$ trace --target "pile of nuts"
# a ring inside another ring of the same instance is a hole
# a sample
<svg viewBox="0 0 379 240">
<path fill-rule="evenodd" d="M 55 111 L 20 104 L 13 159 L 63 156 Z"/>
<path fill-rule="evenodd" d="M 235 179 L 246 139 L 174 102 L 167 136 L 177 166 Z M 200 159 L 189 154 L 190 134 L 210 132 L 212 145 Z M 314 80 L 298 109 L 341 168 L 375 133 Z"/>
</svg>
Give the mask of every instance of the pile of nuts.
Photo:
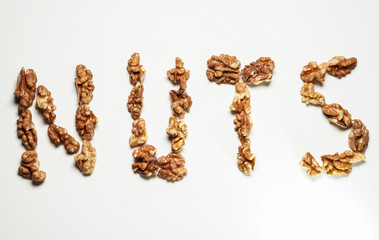
<svg viewBox="0 0 379 240">
<path fill-rule="evenodd" d="M 253 169 L 254 169 L 256 157 L 251 151 L 251 142 L 249 134 L 253 124 L 250 114 L 251 110 L 250 97 L 250 93 L 247 87 L 247 84 L 259 85 L 264 82 L 269 83 L 272 78 L 272 72 L 275 67 L 274 62 L 268 57 L 262 57 L 246 66 L 244 68 L 240 73 L 241 62 L 234 56 L 230 56 L 226 54 L 222 54 L 219 56 L 213 56 L 207 61 L 208 69 L 206 73 L 209 80 L 218 83 L 235 84 L 236 92 L 232 103 L 229 108 L 236 117 L 234 120 L 235 128 L 240 140 L 241 144 L 238 148 L 237 163 L 238 168 L 245 174 L 250 174 Z M 239 83 L 241 76 L 243 81 Z"/>
<path fill-rule="evenodd" d="M 363 153 L 367 147 L 369 139 L 369 132 L 363 123 L 358 119 L 352 119 L 350 113 L 340 105 L 336 103 L 326 104 L 325 97 L 320 93 L 314 91 L 314 86 L 312 82 L 315 80 L 321 82 L 325 81 L 325 73 L 340 78 L 351 72 L 357 66 L 357 60 L 355 57 L 347 59 L 341 56 L 337 56 L 324 63 L 318 64 L 313 61 L 304 66 L 300 76 L 304 83 L 300 91 L 303 103 L 322 106 L 322 111 L 329 121 L 334 124 L 343 129 L 353 128 L 353 130 L 349 133 L 348 140 L 351 150 L 347 150 L 340 154 L 328 155 L 321 156 L 322 166 L 320 166 L 311 153 L 307 152 L 302 158 L 299 164 L 310 176 L 314 177 L 322 173 L 320 171 L 325 171 L 328 175 L 333 176 L 348 175 L 352 169 L 352 163 L 356 163 L 365 160 Z"/>
</svg>

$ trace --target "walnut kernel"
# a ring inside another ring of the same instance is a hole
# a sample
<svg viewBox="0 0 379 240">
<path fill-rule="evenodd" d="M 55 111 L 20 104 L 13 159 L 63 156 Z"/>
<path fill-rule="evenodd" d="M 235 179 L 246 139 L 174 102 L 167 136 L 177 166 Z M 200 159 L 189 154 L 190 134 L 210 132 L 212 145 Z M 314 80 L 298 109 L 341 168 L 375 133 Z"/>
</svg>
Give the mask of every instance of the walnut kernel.
<svg viewBox="0 0 379 240">
<path fill-rule="evenodd" d="M 186 137 L 188 134 L 187 127 L 184 121 L 177 121 L 176 117 L 171 116 L 169 120 L 169 126 L 166 131 L 166 132 L 171 138 L 171 147 L 173 152 L 180 152 L 185 144 Z"/>
<path fill-rule="evenodd" d="M 351 149 L 352 150 L 356 152 L 364 152 L 366 149 L 368 144 L 369 138 L 369 131 L 367 130 L 365 125 L 358 119 L 353 119 L 352 122 L 353 129 L 349 134 L 348 136 L 349 140 L 349 145 Z"/>
<path fill-rule="evenodd" d="M 97 118 L 90 109 L 90 107 L 86 104 L 81 104 L 77 109 L 75 119 L 76 117 L 76 127 L 79 134 L 83 140 L 91 140 L 94 135 L 94 129 L 97 123 L 98 123 L 98 119 Z"/>
<path fill-rule="evenodd" d="M 350 151 L 351 150 L 348 150 L 340 154 L 337 153 L 333 155 L 327 155 L 321 156 L 323 163 L 322 169 L 329 175 L 333 176 L 337 176 L 346 175 L 350 173 L 352 169 L 352 163 L 356 163 L 365 160 L 366 158 L 362 153 Z"/>
<path fill-rule="evenodd" d="M 127 71 L 128 71 L 130 75 L 129 79 L 131 84 L 134 86 L 136 85 L 138 81 L 141 83 L 144 81 L 146 72 L 145 68 L 141 65 L 139 65 L 140 61 L 140 56 L 138 53 L 134 53 L 128 61 Z"/>
<path fill-rule="evenodd" d="M 308 152 L 307 153 L 303 155 L 302 159 L 299 164 L 307 173 L 308 174 L 313 177 L 318 176 L 321 172 L 322 168 L 321 167 L 312 155 Z"/>
<path fill-rule="evenodd" d="M 214 81 L 219 84 L 220 83 L 225 83 L 234 84 L 238 82 L 240 78 L 240 71 L 239 69 L 241 64 L 240 63 L 235 56 L 230 56 L 226 54 L 222 54 L 219 56 L 212 56 L 207 62 L 208 68 L 209 68 L 206 73 L 208 78 L 210 81 Z"/>
<path fill-rule="evenodd" d="M 329 121 L 343 128 L 347 128 L 351 127 L 351 116 L 349 112 L 345 109 L 341 107 L 341 105 L 334 103 L 332 104 L 327 104 L 322 107 L 322 109 L 323 113 L 327 116 Z"/>
<path fill-rule="evenodd" d="M 57 146 L 62 144 L 64 145 L 67 152 L 68 153 L 74 153 L 78 152 L 80 148 L 80 144 L 75 139 L 75 138 L 68 134 L 67 130 L 65 128 L 58 126 L 54 124 L 51 124 L 48 128 L 48 133 L 49 137 L 53 143 Z"/>
<path fill-rule="evenodd" d="M 171 107 L 174 115 L 180 118 L 183 118 L 185 114 L 185 112 L 189 112 L 192 105 L 192 101 L 190 96 L 185 92 L 184 92 L 172 90 L 169 92 L 171 99 L 172 103 Z"/>
<path fill-rule="evenodd" d="M 237 164 L 240 170 L 245 174 L 250 174 L 252 170 L 253 170 L 255 165 L 256 157 L 255 155 L 251 153 L 250 144 L 247 142 L 246 142 L 242 144 L 242 145 L 238 147 L 238 151 L 237 158 L 238 159 Z"/>
<path fill-rule="evenodd" d="M 27 150 L 33 150 L 36 148 L 38 140 L 37 133 L 34 123 L 32 121 L 32 115 L 29 109 L 26 109 L 25 111 L 21 113 L 21 115 L 17 121 L 17 133 L 18 135 L 21 139 L 24 146 Z"/>
<path fill-rule="evenodd" d="M 270 60 L 272 59 L 268 57 L 262 57 L 257 60 L 258 61 L 252 62 L 251 61 L 250 65 L 246 65 L 244 69 L 241 72 L 242 80 L 248 84 L 251 84 L 258 85 L 264 82 L 270 82 L 272 77 L 272 71 L 275 67 L 274 61 Z"/>
<path fill-rule="evenodd" d="M 133 121 L 132 126 L 132 136 L 130 136 L 129 141 L 130 146 L 133 147 L 146 143 L 147 139 L 147 133 L 145 120 L 143 118 L 139 118 L 139 119 Z"/>
<path fill-rule="evenodd" d="M 249 133 L 253 126 L 253 123 L 251 118 L 250 115 L 243 111 L 241 112 L 236 114 L 236 117 L 233 122 L 236 126 L 235 127 L 235 131 L 237 131 L 237 133 L 241 142 L 242 143 L 246 142 L 250 142 L 250 140 Z"/>
<path fill-rule="evenodd" d="M 25 70 L 26 69 L 22 68 L 19 74 L 17 82 L 17 86 L 16 89 L 14 93 L 15 97 L 19 100 L 19 104 L 18 111 L 21 112 L 30 107 L 33 103 L 35 96 L 36 87 L 37 79 L 36 75 L 33 69 L 28 69 L 25 74 Z"/>
<path fill-rule="evenodd" d="M 88 175 L 92 174 L 93 173 L 96 161 L 96 149 L 92 146 L 90 142 L 84 139 L 82 147 L 82 152 L 74 157 L 77 167 L 81 170 L 83 174 Z"/>
<path fill-rule="evenodd" d="M 128 110 L 131 114 L 131 117 L 135 120 L 139 118 L 140 118 L 141 112 L 143 105 L 143 92 L 144 88 L 143 85 L 138 85 L 138 86 L 133 88 L 131 91 L 130 95 L 129 95 L 127 104 Z"/>
<path fill-rule="evenodd" d="M 183 91 L 186 89 L 187 85 L 186 86 L 187 80 L 188 80 L 190 75 L 190 71 L 184 68 L 184 64 L 180 57 L 176 57 L 176 68 L 171 69 L 167 71 L 167 75 L 170 80 L 175 84 L 179 82 L 180 84 L 180 90 Z"/>
<path fill-rule="evenodd" d="M 340 78 L 348 74 L 356 67 L 357 63 L 357 59 L 354 57 L 347 59 L 345 57 L 341 56 L 336 56 L 329 60 L 327 70 L 328 74 Z"/>
<path fill-rule="evenodd" d="M 302 80 L 305 82 L 311 82 L 314 80 L 321 81 L 319 82 L 324 82 L 324 78 L 326 70 L 328 63 L 322 63 L 318 65 L 316 62 L 312 61 L 307 64 L 304 66 L 302 71 L 300 75 Z"/>
<path fill-rule="evenodd" d="M 18 170 L 19 175 L 23 176 L 25 178 L 31 179 L 36 182 L 42 182 L 44 181 L 46 177 L 46 173 L 44 171 L 40 171 L 39 169 L 40 163 L 38 159 L 38 153 L 33 150 L 28 150 L 22 154 L 22 160 L 21 165 Z"/>
<path fill-rule="evenodd" d="M 187 170 L 188 169 L 184 168 L 185 163 L 185 160 L 183 156 L 179 153 L 175 153 L 171 152 L 167 156 L 163 156 L 158 158 L 157 163 L 161 169 L 159 169 L 158 174 L 160 177 L 165 179 L 168 181 L 178 181 L 182 179 L 187 174 Z"/>
<path fill-rule="evenodd" d="M 37 89 L 38 96 L 37 94 L 36 108 L 41 109 L 43 112 L 43 116 L 46 122 L 50 124 L 54 123 L 56 116 L 57 115 L 53 112 L 57 109 L 53 102 L 54 99 L 51 97 L 51 93 L 45 86 L 41 85 L 39 85 Z"/>
<path fill-rule="evenodd" d="M 133 157 L 135 158 L 135 162 L 132 166 L 133 171 L 139 173 L 141 176 L 148 177 L 154 176 L 158 171 L 157 159 L 155 155 L 157 150 L 156 149 L 156 148 L 151 145 L 145 145 L 141 147 L 140 148 L 133 151 Z"/>
<path fill-rule="evenodd" d="M 304 84 L 302 87 L 300 91 L 301 96 L 302 96 L 301 100 L 308 105 L 309 104 L 324 106 L 326 104 L 325 99 L 325 97 L 320 93 L 314 91 L 314 87 L 313 83 L 309 82 L 311 83 L 304 82 Z"/>
<path fill-rule="evenodd" d="M 92 80 L 93 76 L 91 70 L 87 69 L 85 65 L 79 64 L 81 65 L 77 65 L 76 70 L 77 74 L 77 78 L 75 78 L 75 83 L 78 93 L 78 103 L 81 104 L 89 104 L 93 97 L 93 92 L 95 88 L 95 87 Z"/>
<path fill-rule="evenodd" d="M 235 86 L 236 90 L 236 94 L 235 95 L 232 103 L 230 106 L 231 111 L 234 112 L 239 112 L 243 111 L 247 113 L 250 113 L 251 109 L 250 100 L 250 93 L 245 83 L 241 82 L 242 83 L 237 83 Z"/>
</svg>

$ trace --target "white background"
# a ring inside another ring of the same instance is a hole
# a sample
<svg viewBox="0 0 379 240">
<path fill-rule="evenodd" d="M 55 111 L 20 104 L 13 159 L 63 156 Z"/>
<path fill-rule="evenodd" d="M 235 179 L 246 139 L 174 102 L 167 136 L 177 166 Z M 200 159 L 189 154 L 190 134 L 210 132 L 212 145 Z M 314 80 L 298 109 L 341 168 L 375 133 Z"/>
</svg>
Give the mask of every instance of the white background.
<svg viewBox="0 0 379 240">
<path fill-rule="evenodd" d="M 379 83 L 377 74 L 379 50 L 378 1 L 150 1 L 60 1 L 0 1 L 0 106 L 1 112 L 0 157 L 0 239 L 246 239 L 379 239 L 379 153 L 377 149 L 379 137 Z M 90 106 L 100 120 L 92 143 L 97 149 L 98 159 L 94 173 L 85 178 L 75 166 L 73 155 L 67 155 L 63 147 L 54 147 L 47 135 L 47 126 L 33 104 L 31 108 L 39 139 L 37 148 L 42 170 L 47 171 L 47 179 L 42 185 L 36 186 L 16 174 L 24 148 L 16 133 L 17 107 L 13 95 L 20 67 L 32 68 L 37 72 L 38 84 L 44 84 L 52 93 L 57 109 L 56 123 L 65 127 L 75 138 L 79 139 L 74 123 L 76 107 L 75 66 L 81 62 L 92 70 L 96 89 Z M 128 143 L 132 120 L 125 105 L 131 88 L 126 70 L 127 60 L 133 52 L 139 52 L 146 71 L 143 116 L 146 120 L 149 136 L 148 143 L 157 147 L 159 156 L 170 152 L 170 143 L 165 132 L 171 112 L 168 90 L 179 88 L 166 79 L 166 71 L 175 66 L 175 57 L 180 56 L 191 73 L 187 91 L 194 101 L 191 110 L 185 117 L 189 133 L 183 153 L 189 174 L 181 182 L 169 183 L 157 177 L 146 181 L 131 171 L 132 153 Z M 323 174 L 314 180 L 299 168 L 298 162 L 306 151 L 311 151 L 318 160 L 321 155 L 348 150 L 347 137 L 349 130 L 343 131 L 330 124 L 318 107 L 307 106 L 300 101 L 299 91 L 302 85 L 299 75 L 303 66 L 312 60 L 321 62 L 337 55 L 358 58 L 358 67 L 342 80 L 327 75 L 324 85 L 315 89 L 324 94 L 328 103 L 337 102 L 350 111 L 354 118 L 360 118 L 370 131 L 370 143 L 366 152 L 367 162 L 354 167 L 348 177 L 332 178 Z M 206 78 L 206 62 L 213 54 L 235 54 L 244 66 L 262 56 L 270 56 L 276 64 L 271 84 L 251 88 L 253 129 L 251 133 L 253 152 L 257 154 L 256 168 L 250 176 L 244 176 L 236 167 L 236 155 L 239 142 L 229 108 L 235 91 L 232 85 L 217 85 Z"/>
</svg>

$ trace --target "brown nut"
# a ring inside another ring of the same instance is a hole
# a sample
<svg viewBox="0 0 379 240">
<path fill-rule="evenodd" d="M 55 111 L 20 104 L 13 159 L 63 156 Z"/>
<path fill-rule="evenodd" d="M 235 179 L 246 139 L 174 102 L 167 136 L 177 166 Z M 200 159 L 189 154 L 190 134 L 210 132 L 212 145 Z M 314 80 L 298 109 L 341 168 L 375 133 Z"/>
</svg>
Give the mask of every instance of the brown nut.
<svg viewBox="0 0 379 240">
<path fill-rule="evenodd" d="M 64 145 L 67 152 L 68 153 L 74 153 L 78 152 L 80 148 L 80 144 L 75 139 L 75 138 L 68 134 L 67 130 L 65 128 L 58 126 L 54 124 L 50 124 L 48 128 L 48 133 L 49 137 L 53 143 L 57 146 L 61 145 L 62 144 Z"/>
<path fill-rule="evenodd" d="M 250 174 L 252 170 L 253 170 L 255 165 L 256 157 L 255 155 L 251 153 L 250 144 L 249 142 L 245 142 L 240 146 L 238 147 L 237 162 L 238 167 L 245 175 Z"/>
<path fill-rule="evenodd" d="M 20 72 L 18 77 L 16 90 L 14 92 L 15 97 L 19 100 L 19 105 L 18 110 L 20 113 L 31 106 L 33 103 L 35 96 L 36 87 L 37 79 L 36 75 L 33 69 L 28 69 L 25 74 L 25 70 L 23 67 Z"/>
<path fill-rule="evenodd" d="M 130 136 L 129 141 L 130 146 L 133 147 L 146 143 L 148 137 L 147 133 L 145 120 L 143 118 L 139 118 L 139 119 L 133 121 L 132 126 L 132 136 Z"/>
<path fill-rule="evenodd" d="M 183 118 L 185 116 L 185 112 L 189 112 L 192 105 L 192 101 L 190 96 L 185 92 L 181 92 L 180 90 L 178 91 L 172 90 L 169 92 L 171 99 L 172 103 L 171 107 L 174 115 L 179 118 Z"/>
<path fill-rule="evenodd" d="M 133 88 L 131 91 L 130 95 L 129 95 L 127 104 L 128 110 L 131 113 L 131 117 L 135 120 L 139 118 L 140 118 L 141 112 L 143 105 L 143 92 L 144 88 L 143 85 L 139 85 L 139 86 Z"/>
<path fill-rule="evenodd" d="M 364 152 L 366 149 L 368 145 L 369 137 L 369 131 L 367 130 L 365 125 L 358 119 L 353 119 L 352 122 L 353 129 L 349 134 L 348 136 L 349 140 L 349 145 L 351 149 L 352 150 L 356 152 Z"/>
<path fill-rule="evenodd" d="M 135 162 L 132 166 L 133 171 L 140 174 L 141 176 L 146 177 L 150 177 L 155 175 L 158 171 L 157 159 L 155 155 L 157 150 L 156 149 L 156 148 L 151 145 L 145 145 L 141 147 L 140 148 L 133 151 L 133 157 L 135 158 Z"/>
<path fill-rule="evenodd" d="M 75 78 L 75 84 L 77 89 L 78 95 L 78 103 L 81 104 L 89 104 L 93 97 L 93 92 L 95 88 L 95 87 L 92 80 L 93 76 L 91 70 L 87 69 L 85 65 L 79 64 L 81 65 L 77 65 L 76 70 L 77 74 L 77 78 Z"/>
<path fill-rule="evenodd" d="M 302 159 L 299 164 L 307 173 L 309 175 L 312 177 L 318 176 L 321 172 L 322 168 L 321 167 L 312 155 L 308 152 L 307 153 L 303 155 Z"/>
<path fill-rule="evenodd" d="M 40 163 L 38 159 L 38 154 L 34 150 L 30 150 L 25 152 L 22 154 L 22 160 L 21 165 L 18 170 L 19 175 L 23 176 L 25 178 L 31 179 L 36 182 L 42 182 L 44 181 L 46 177 L 46 173 L 44 171 L 40 171 L 39 169 Z"/>
<path fill-rule="evenodd" d="M 250 100 L 250 93 L 245 83 L 241 82 L 242 83 L 237 83 L 235 86 L 236 90 L 236 94 L 235 95 L 232 103 L 230 106 L 231 111 L 234 112 L 239 112 L 243 111 L 247 113 L 250 113 L 251 109 Z"/>
<path fill-rule="evenodd" d="M 275 67 L 274 61 L 270 60 L 272 59 L 268 57 L 262 57 L 257 60 L 258 61 L 252 62 L 251 61 L 250 65 L 246 65 L 242 71 L 241 72 L 242 80 L 248 84 L 251 84 L 258 85 L 264 82 L 270 82 L 272 77 L 272 71 Z"/>
<path fill-rule="evenodd" d="M 342 128 L 347 128 L 351 127 L 351 116 L 349 112 L 345 109 L 341 107 L 341 105 L 334 103 L 332 104 L 327 104 L 322 107 L 322 109 L 323 113 L 327 116 L 329 121 L 333 123 Z"/>
<path fill-rule="evenodd" d="M 347 59 L 345 57 L 341 56 L 338 56 L 334 57 L 328 61 L 327 73 L 333 76 L 340 78 L 348 74 L 356 67 L 357 63 L 357 59 L 354 57 Z"/>
<path fill-rule="evenodd" d="M 365 160 L 366 158 L 362 153 L 350 151 L 351 150 L 348 150 L 340 154 L 337 153 L 333 155 L 327 155 L 321 156 L 321 158 L 323 162 L 322 170 L 326 171 L 327 174 L 331 176 L 337 176 L 346 175 L 350 173 L 352 169 L 352 163 L 356 163 Z"/>
<path fill-rule="evenodd" d="M 18 135 L 21 139 L 24 146 L 27 150 L 33 150 L 36 148 L 38 140 L 37 133 L 34 123 L 32 121 L 32 115 L 29 109 L 26 109 L 25 111 L 21 113 L 21 115 L 17 121 L 17 133 Z"/>
<path fill-rule="evenodd" d="M 36 108 L 41 109 L 43 112 L 43 116 L 45 121 L 49 124 L 55 123 L 54 122 L 56 118 L 56 114 L 53 112 L 57 109 L 53 102 L 54 99 L 51 97 L 51 93 L 45 86 L 41 85 L 39 85 L 37 89 L 38 96 L 37 94 Z"/>
<path fill-rule="evenodd" d="M 319 82 L 324 82 L 324 78 L 326 70 L 328 63 L 322 63 L 318 65 L 316 62 L 312 61 L 307 64 L 304 66 L 302 71 L 300 75 L 301 79 L 305 82 L 311 82 L 314 80 L 321 81 Z"/>
<path fill-rule="evenodd" d="M 180 84 L 180 90 L 183 91 L 186 89 L 187 85 L 187 80 L 188 80 L 190 75 L 190 71 L 184 68 L 184 64 L 180 57 L 176 57 L 176 68 L 171 69 L 167 71 L 167 75 L 170 80 L 175 84 L 179 82 Z"/>
<path fill-rule="evenodd" d="M 86 104 L 81 104 L 77 109 L 75 119 L 76 117 L 76 127 L 79 134 L 83 140 L 91 140 L 94 135 L 94 129 L 97 123 L 98 123 L 98 119 L 97 118 L 90 109 L 90 107 Z"/>
<path fill-rule="evenodd" d="M 82 152 L 76 155 L 74 158 L 76 162 L 77 167 L 81 170 L 83 174 L 88 175 L 92 174 L 93 173 L 96 161 L 96 149 L 92 146 L 90 142 L 84 139 L 82 147 Z"/>
<path fill-rule="evenodd" d="M 243 111 L 241 112 L 236 114 L 236 118 L 234 120 L 235 127 L 235 131 L 237 131 L 237 133 L 241 142 L 242 143 L 251 141 L 250 140 L 249 133 L 253 126 L 253 123 L 251 118 L 250 115 Z"/>
<path fill-rule="evenodd" d="M 182 179 L 183 177 L 187 175 L 187 170 L 188 169 L 184 168 L 185 163 L 185 160 L 183 156 L 179 153 L 175 153 L 171 152 L 167 156 L 163 156 L 158 158 L 157 163 L 161 169 L 159 169 L 158 173 L 159 177 L 166 179 L 168 181 L 178 181 Z"/>
<path fill-rule="evenodd" d="M 166 131 L 166 132 L 171 138 L 171 147 L 173 152 L 180 152 L 185 144 L 186 137 L 188 134 L 187 127 L 184 121 L 177 121 L 176 117 L 171 116 L 169 120 L 169 126 Z"/>
<path fill-rule="evenodd" d="M 240 78 L 240 63 L 235 56 L 230 56 L 226 54 L 222 54 L 219 56 L 212 56 L 207 62 L 208 68 L 209 68 L 206 73 L 208 78 L 210 81 L 214 81 L 219 84 L 219 83 L 223 83 L 234 84 L 238 82 Z"/>
<path fill-rule="evenodd" d="M 137 82 L 143 83 L 143 82 L 145 78 L 146 71 L 144 67 L 141 65 L 139 65 L 140 61 L 140 57 L 139 53 L 134 53 L 128 61 L 127 71 L 128 71 L 130 75 L 129 79 L 131 84 L 134 86 L 136 86 Z"/>
<path fill-rule="evenodd" d="M 325 97 L 320 93 L 314 91 L 314 87 L 313 83 L 310 83 L 304 82 L 304 84 L 301 89 L 300 92 L 301 96 L 302 96 L 301 100 L 308 105 L 309 104 L 324 106 L 326 103 L 325 101 Z"/>
</svg>

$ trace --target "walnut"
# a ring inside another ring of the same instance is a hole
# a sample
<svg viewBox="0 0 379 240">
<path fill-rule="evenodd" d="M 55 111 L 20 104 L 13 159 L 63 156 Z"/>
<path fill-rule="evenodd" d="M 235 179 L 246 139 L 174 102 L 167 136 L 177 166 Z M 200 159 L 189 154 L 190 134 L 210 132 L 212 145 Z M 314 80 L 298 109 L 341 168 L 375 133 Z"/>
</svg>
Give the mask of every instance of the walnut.
<svg viewBox="0 0 379 240">
<path fill-rule="evenodd" d="M 368 144 L 369 138 L 369 131 L 367 130 L 365 125 L 358 119 L 353 119 L 352 122 L 353 129 L 349 134 L 348 139 L 349 137 L 349 145 L 352 150 L 356 152 L 364 152 L 366 149 Z"/>
<path fill-rule="evenodd" d="M 322 168 L 321 167 L 312 155 L 308 152 L 307 153 L 303 155 L 302 159 L 299 164 L 307 173 L 308 174 L 313 177 L 318 176 L 321 172 Z"/>
<path fill-rule="evenodd" d="M 236 118 L 234 120 L 235 127 L 235 131 L 237 131 L 237 133 L 241 142 L 242 143 L 246 142 L 250 142 L 249 132 L 253 126 L 253 123 L 251 117 L 246 112 L 242 111 L 242 112 L 236 114 Z"/>
<path fill-rule="evenodd" d="M 42 182 L 44 181 L 46 177 L 46 173 L 44 171 L 40 171 L 39 169 L 40 163 L 38 159 L 38 154 L 34 150 L 30 150 L 25 152 L 22 154 L 22 160 L 21 165 L 18 170 L 19 175 L 23 176 L 25 178 L 31 179 L 36 182 Z"/>
<path fill-rule="evenodd" d="M 325 101 L 325 97 L 320 93 L 314 91 L 314 87 L 313 83 L 310 83 L 304 82 L 304 84 L 301 89 L 300 92 L 301 96 L 302 96 L 301 100 L 308 105 L 309 104 L 324 106 L 326 103 Z"/>
<path fill-rule="evenodd" d="M 14 93 L 15 97 L 19 100 L 19 104 L 18 111 L 21 112 L 30 107 L 33 103 L 35 96 L 36 87 L 37 79 L 36 75 L 33 69 L 28 69 L 25 74 L 25 70 L 26 69 L 22 68 L 19 74 L 17 82 L 17 86 L 16 89 Z"/>
<path fill-rule="evenodd" d="M 234 112 L 239 112 L 243 111 L 247 113 L 249 113 L 251 110 L 250 99 L 250 93 L 245 83 L 241 82 L 242 83 L 238 83 L 235 85 L 236 91 L 236 93 L 233 100 L 232 104 L 230 106 L 231 111 Z"/>
<path fill-rule="evenodd" d="M 139 86 L 133 88 L 131 91 L 130 95 L 129 95 L 127 104 L 128 110 L 131 114 L 131 117 L 135 120 L 139 118 L 141 114 L 141 112 L 143 105 L 143 92 L 144 88 L 143 85 L 139 85 Z"/>
<path fill-rule="evenodd" d="M 139 119 L 133 121 L 132 126 L 132 136 L 130 136 L 129 141 L 130 146 L 133 147 L 146 143 L 147 139 L 147 133 L 145 121 L 143 118 L 139 118 Z"/>
<path fill-rule="evenodd" d="M 209 68 L 206 73 L 208 78 L 210 81 L 214 81 L 219 84 L 219 83 L 223 83 L 234 84 L 238 82 L 240 78 L 240 71 L 239 69 L 241 64 L 240 63 L 235 56 L 230 56 L 226 54 L 222 54 L 219 56 L 212 56 L 207 62 L 208 68 Z"/>
<path fill-rule="evenodd" d="M 17 121 L 17 133 L 18 135 L 21 139 L 24 146 L 27 150 L 33 150 L 36 148 L 38 140 L 37 133 L 34 123 L 32 121 L 32 115 L 29 109 L 26 109 L 25 111 L 21 113 L 21 115 Z"/>
<path fill-rule="evenodd" d="M 328 116 L 328 120 L 332 123 L 333 123 L 343 128 L 347 128 L 351 127 L 351 116 L 349 112 L 345 109 L 344 109 L 338 104 L 334 103 L 332 104 L 327 104 L 322 107 L 322 110 L 325 115 Z"/>
<path fill-rule="evenodd" d="M 262 57 L 257 60 L 257 61 L 250 63 L 250 65 L 246 65 L 244 69 L 241 72 L 242 80 L 248 84 L 251 84 L 258 85 L 264 82 L 270 82 L 272 77 L 272 71 L 275 67 L 274 61 L 270 60 L 272 59 L 268 57 Z"/>
<path fill-rule="evenodd" d="M 53 102 L 54 99 L 51 97 L 51 93 L 45 86 L 41 85 L 37 87 L 37 91 L 38 95 L 37 94 L 36 108 L 41 109 L 43 112 L 43 116 L 46 122 L 50 124 L 54 123 L 56 116 L 54 112 L 55 109 L 56 111 L 56 107 Z"/>
<path fill-rule="evenodd" d="M 187 85 L 186 86 L 187 80 L 188 80 L 190 75 L 190 71 L 184 68 L 184 64 L 180 57 L 176 57 L 176 68 L 171 69 L 167 71 L 167 75 L 171 81 L 175 84 L 179 82 L 180 84 L 180 90 L 183 91 L 186 89 Z"/>
<path fill-rule="evenodd" d="M 357 63 L 357 59 L 354 57 L 347 59 L 345 57 L 341 56 L 336 56 L 329 60 L 327 69 L 327 73 L 336 77 L 340 78 L 348 74 L 356 67 Z"/>
<path fill-rule="evenodd" d="M 67 130 L 65 128 L 58 126 L 54 124 L 50 124 L 48 128 L 48 133 L 49 137 L 53 143 L 57 146 L 62 144 L 64 145 L 67 152 L 68 153 L 75 153 L 79 151 L 80 146 L 79 142 L 76 141 L 75 138 L 68 134 Z"/>
<path fill-rule="evenodd" d="M 138 81 L 141 83 L 144 81 L 146 72 L 145 68 L 141 65 L 139 65 L 140 61 L 140 56 L 138 53 L 134 53 L 128 61 L 127 71 L 128 71 L 130 75 L 129 79 L 131 84 L 134 86 L 136 85 Z"/>
<path fill-rule="evenodd" d="M 254 169 L 256 157 L 255 155 L 251 153 L 250 144 L 249 142 L 246 142 L 239 146 L 238 149 L 237 160 L 238 158 L 237 164 L 240 170 L 245 174 L 250 174 L 253 169 Z"/>
<path fill-rule="evenodd" d="M 326 171 L 327 174 L 332 176 L 336 176 L 345 175 L 349 174 L 352 169 L 352 163 L 356 163 L 366 159 L 366 157 L 361 153 L 348 150 L 340 154 L 337 153 L 333 155 L 327 155 L 321 156 L 321 158 L 323 162 L 322 170 Z"/>
<path fill-rule="evenodd" d="M 83 140 L 91 140 L 94 135 L 94 129 L 97 123 L 98 123 L 98 119 L 97 118 L 90 109 L 90 107 L 86 104 L 81 104 L 77 109 L 75 119 L 76 117 L 76 127 L 79 134 Z"/>
<path fill-rule="evenodd" d="M 319 82 L 324 82 L 324 78 L 326 70 L 328 63 L 322 63 L 318 65 L 316 62 L 312 61 L 307 64 L 304 66 L 302 71 L 300 75 L 302 80 L 305 82 L 311 82 L 314 80 L 321 81 Z"/>
<path fill-rule="evenodd" d="M 82 147 L 82 152 L 74 157 L 77 167 L 81 170 L 83 174 L 87 175 L 91 175 L 93 173 L 96 161 L 96 149 L 92 146 L 90 142 L 84 139 Z"/>
<path fill-rule="evenodd" d="M 171 116 L 169 119 L 169 126 L 166 131 L 166 132 L 171 138 L 171 147 L 173 152 L 177 152 L 181 151 L 185 143 L 186 136 L 188 135 L 187 127 L 184 121 L 177 121 L 176 117 Z"/>
<path fill-rule="evenodd" d="M 133 171 L 139 173 L 141 176 L 148 177 L 154 176 L 158 171 L 157 159 L 155 155 L 157 150 L 156 149 L 156 148 L 151 145 L 145 145 L 141 147 L 140 148 L 133 151 L 133 157 L 135 158 L 135 162 L 132 166 Z"/>
<path fill-rule="evenodd" d="M 171 108 L 172 106 L 173 113 L 174 115 L 180 118 L 183 118 L 185 114 L 185 112 L 189 112 L 192 105 L 192 101 L 190 96 L 185 92 L 184 92 L 172 90 L 169 92 L 171 99 L 172 103 Z"/>
<path fill-rule="evenodd" d="M 78 93 L 78 103 L 87 104 L 89 104 L 93 97 L 93 92 L 95 88 L 95 87 L 92 80 L 93 76 L 91 70 L 87 69 L 85 65 L 79 64 L 81 65 L 77 65 L 76 70 L 77 74 L 77 78 L 75 78 L 75 83 Z"/>
<path fill-rule="evenodd" d="M 175 153 L 171 152 L 167 156 L 163 156 L 158 158 L 157 163 L 161 169 L 159 169 L 158 173 L 159 177 L 166 179 L 168 181 L 178 181 L 182 179 L 183 177 L 187 175 L 187 170 L 188 169 L 184 168 L 185 163 L 185 160 L 183 156 L 179 153 Z"/>
</svg>

